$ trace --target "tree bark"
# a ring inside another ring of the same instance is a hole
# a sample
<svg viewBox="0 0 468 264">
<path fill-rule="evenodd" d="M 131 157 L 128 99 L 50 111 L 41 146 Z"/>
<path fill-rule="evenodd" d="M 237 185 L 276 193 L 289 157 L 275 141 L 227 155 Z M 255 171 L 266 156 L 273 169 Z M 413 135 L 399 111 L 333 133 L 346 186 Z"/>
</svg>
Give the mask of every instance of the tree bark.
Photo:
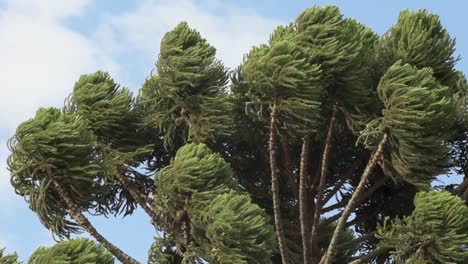
<svg viewBox="0 0 468 264">
<path fill-rule="evenodd" d="M 288 260 L 286 243 L 281 216 L 280 203 L 279 183 L 278 178 L 277 153 L 276 125 L 277 111 L 276 104 L 274 104 L 270 114 L 269 135 L 269 155 L 271 175 L 271 181 L 272 195 L 274 214 L 274 220 L 276 229 L 276 233 L 278 240 L 278 245 L 282 260 L 282 264 L 287 264 L 290 262 Z"/>
<path fill-rule="evenodd" d="M 308 165 L 310 145 L 310 140 L 309 136 L 305 136 L 303 140 L 302 148 L 301 152 L 300 171 L 299 196 L 300 221 L 301 225 L 301 233 L 303 249 L 303 263 L 307 264 L 311 263 L 311 256 L 310 252 L 311 248 L 310 243 L 308 232 L 308 222 L 306 218 L 307 200 L 307 192 L 306 187 L 307 187 Z"/>
<path fill-rule="evenodd" d="M 320 220 L 321 212 L 323 205 L 323 199 L 326 182 L 328 170 L 328 166 L 330 153 L 332 145 L 333 133 L 336 121 L 336 116 L 337 110 L 335 105 L 332 113 L 326 137 L 325 144 L 322 156 L 320 175 L 320 179 L 317 191 L 316 208 L 314 213 L 312 226 L 311 229 L 311 241 L 315 241 L 318 237 L 318 228 Z"/>
<path fill-rule="evenodd" d="M 296 178 L 294 174 L 294 165 L 291 156 L 290 150 L 286 141 L 281 141 L 281 147 L 282 151 L 281 156 L 283 164 L 283 168 L 288 179 L 288 183 L 291 191 L 295 199 L 296 198 L 297 199 L 299 195 L 298 193 L 297 182 Z"/>
<path fill-rule="evenodd" d="M 348 218 L 352 211 L 356 206 L 362 195 L 365 188 L 366 183 L 378 161 L 381 157 L 384 147 L 388 139 L 388 135 L 384 133 L 375 151 L 372 155 L 362 175 L 359 183 L 355 191 L 351 197 L 347 205 L 344 209 L 342 214 L 338 222 L 326 253 L 322 258 L 321 263 L 327 264 L 331 264 L 336 252 L 335 252 L 339 237 L 343 231 L 345 225 Z"/>
<path fill-rule="evenodd" d="M 64 203 L 66 207 L 66 209 L 70 216 L 72 218 L 92 236 L 116 257 L 120 261 L 125 264 L 140 264 L 140 263 L 128 255 L 116 246 L 114 245 L 102 236 L 82 213 L 75 204 L 70 197 L 67 191 L 63 187 L 57 180 L 53 179 L 52 184 Z"/>
</svg>

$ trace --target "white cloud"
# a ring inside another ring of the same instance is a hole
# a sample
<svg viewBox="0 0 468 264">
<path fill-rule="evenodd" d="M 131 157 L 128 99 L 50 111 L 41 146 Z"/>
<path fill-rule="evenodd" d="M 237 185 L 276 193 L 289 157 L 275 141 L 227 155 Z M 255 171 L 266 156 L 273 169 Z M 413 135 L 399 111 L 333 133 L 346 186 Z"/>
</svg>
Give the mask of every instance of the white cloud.
<svg viewBox="0 0 468 264">
<path fill-rule="evenodd" d="M 45 1 L 25 0 L 6 0 L 5 4 L 7 8 L 7 12 L 10 13 L 21 14 L 30 17 L 45 19 L 50 20 L 57 20 L 65 18 L 82 14 L 83 11 L 90 1 L 88 0 L 69 0 L 65 1 L 61 0 L 49 0 Z"/>
<path fill-rule="evenodd" d="M 154 64 L 162 36 L 182 21 L 187 21 L 191 27 L 195 28 L 217 48 L 219 57 L 228 67 L 233 68 L 242 61 L 242 57 L 252 46 L 266 41 L 270 33 L 281 22 L 260 16 L 253 10 L 239 9 L 216 0 L 208 0 L 204 2 L 185 0 L 142 0 L 135 9 L 118 14 L 100 14 L 99 22 L 94 33 L 85 35 L 69 28 L 64 22 L 67 18 L 83 16 L 93 1 L 86 0 L 0 0 L 0 172 L 0 210 L 3 220 L 13 222 L 20 218 L 24 221 L 33 216 L 26 204 L 18 202 L 23 199 L 15 195 L 9 183 L 9 178 L 5 162 L 9 152 L 6 148 L 6 141 L 19 123 L 33 116 L 38 107 L 61 106 L 65 97 L 72 91 L 73 84 L 81 74 L 93 72 L 98 69 L 109 71 L 117 81 L 138 87 L 148 75 Z M 20 236 L 14 228 L 8 234 L 3 231 L 0 244 L 27 254 L 38 244 L 32 242 L 25 245 L 17 244 L 25 238 Z M 34 238 L 49 243 L 50 237 L 45 229 L 41 229 L 39 237 Z M 38 225 L 38 220 L 31 221 L 31 227 Z"/>
<path fill-rule="evenodd" d="M 203 8 L 199 2 L 188 0 L 146 0 L 134 10 L 117 15 L 107 15 L 96 33 L 96 38 L 101 43 L 109 44 L 107 50 L 114 54 L 139 54 L 145 57 L 148 62 L 148 68 L 137 77 L 142 82 L 152 68 L 157 55 L 162 37 L 165 33 L 173 28 L 181 21 L 187 21 L 191 27 L 197 29 L 213 45 L 217 48 L 217 56 L 231 69 L 237 66 L 242 60 L 243 54 L 247 53 L 252 46 L 267 41 L 270 32 L 282 22 L 272 19 L 262 17 L 253 10 L 236 8 L 217 1 L 205 1 Z M 125 80 L 130 77 L 124 76 Z"/>
</svg>

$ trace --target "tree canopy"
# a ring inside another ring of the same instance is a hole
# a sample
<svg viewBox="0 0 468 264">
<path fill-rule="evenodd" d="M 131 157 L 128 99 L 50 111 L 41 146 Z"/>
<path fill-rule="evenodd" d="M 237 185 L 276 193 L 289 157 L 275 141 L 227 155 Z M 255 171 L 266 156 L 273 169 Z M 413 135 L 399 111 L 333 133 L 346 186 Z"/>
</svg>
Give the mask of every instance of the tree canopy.
<svg viewBox="0 0 468 264">
<path fill-rule="evenodd" d="M 30 263 L 58 263 L 113 263 L 112 253 L 121 263 L 139 263 L 101 235 L 86 216 L 90 213 L 99 217 L 131 216 L 137 207 L 142 208 L 155 228 L 155 240 L 149 250 L 148 263 L 281 263 L 285 264 L 378 263 L 465 263 L 468 259 L 468 120 L 467 101 L 468 83 L 462 71 L 456 70 L 455 40 L 443 26 L 438 16 L 424 10 L 402 11 L 396 22 L 382 37 L 352 18 L 345 18 L 337 6 L 315 6 L 306 9 L 291 23 L 276 27 L 267 42 L 251 48 L 237 68 L 228 70 L 216 56 L 216 49 L 195 29 L 183 22 L 164 35 L 154 69 L 135 96 L 103 70 L 81 76 L 74 86 L 62 109 L 41 107 L 33 118 L 22 123 L 8 143 L 11 154 L 8 160 L 11 182 L 17 194 L 23 196 L 44 225 L 59 241 L 86 230 L 99 244 L 83 239 L 65 240 L 50 248 L 40 248 L 31 256 Z M 440 184 L 439 177 L 456 171 L 456 183 Z M 16 255 L 5 256 L 0 250 L 0 258 L 15 263 Z"/>
</svg>

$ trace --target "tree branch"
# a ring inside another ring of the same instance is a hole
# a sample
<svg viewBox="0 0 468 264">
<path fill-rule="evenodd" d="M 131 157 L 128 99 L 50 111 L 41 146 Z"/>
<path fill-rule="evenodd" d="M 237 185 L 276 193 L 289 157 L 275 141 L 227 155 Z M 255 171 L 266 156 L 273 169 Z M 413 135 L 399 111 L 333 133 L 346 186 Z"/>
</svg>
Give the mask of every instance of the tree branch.
<svg viewBox="0 0 468 264">
<path fill-rule="evenodd" d="M 339 237 L 343 231 L 347 219 L 356 206 L 357 202 L 361 199 L 366 184 L 372 172 L 378 161 L 381 157 L 384 147 L 388 139 L 388 134 L 384 133 L 375 151 L 371 157 L 362 175 L 359 183 L 357 187 L 347 205 L 343 211 L 342 215 L 339 219 L 332 238 L 326 254 L 322 258 L 321 263 L 327 264 L 331 264 L 336 252 L 336 247 Z"/>
<path fill-rule="evenodd" d="M 328 171 L 328 166 L 330 153 L 332 146 L 333 133 L 336 121 L 336 117 L 337 111 L 336 105 L 335 104 L 330 120 L 328 130 L 326 137 L 325 144 L 322 157 L 321 166 L 320 176 L 320 180 L 317 191 L 316 208 L 314 214 L 313 221 L 311 229 L 311 241 L 315 241 L 318 236 L 318 229 L 320 218 L 322 206 L 324 205 L 323 201 L 323 197 Z"/>
<path fill-rule="evenodd" d="M 308 234 L 308 221 L 306 220 L 307 198 L 307 190 L 306 190 L 308 171 L 310 140 L 309 136 L 305 136 L 303 140 L 302 148 L 301 152 L 300 171 L 299 197 L 300 220 L 301 226 L 301 233 L 303 249 L 303 264 L 309 264 L 311 260 L 310 249 L 310 242 Z"/>
<path fill-rule="evenodd" d="M 276 131 L 276 123 L 277 111 L 276 104 L 274 104 L 270 115 L 269 136 L 269 155 L 271 175 L 271 183 L 274 214 L 274 218 L 276 230 L 278 241 L 278 245 L 282 260 L 282 264 L 289 264 L 288 260 L 285 237 L 283 229 L 280 206 L 280 198 L 278 178 L 277 154 L 276 151 L 277 146 Z"/>
</svg>

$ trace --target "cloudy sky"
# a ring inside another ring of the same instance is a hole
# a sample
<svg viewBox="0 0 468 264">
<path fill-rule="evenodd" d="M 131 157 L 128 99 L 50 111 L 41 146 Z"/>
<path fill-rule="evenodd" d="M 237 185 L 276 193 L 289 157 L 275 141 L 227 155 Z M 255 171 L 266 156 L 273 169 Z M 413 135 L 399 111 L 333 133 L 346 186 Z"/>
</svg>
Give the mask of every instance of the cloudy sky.
<svg viewBox="0 0 468 264">
<path fill-rule="evenodd" d="M 252 45 L 258 44 L 267 40 L 270 32 L 278 25 L 290 22 L 307 6 L 333 4 L 340 6 L 345 16 L 355 18 L 381 34 L 396 21 L 400 10 L 425 8 L 440 15 L 443 23 L 457 42 L 457 53 L 466 58 L 458 64 L 458 68 L 468 74 L 468 35 L 466 30 L 468 2 L 463 0 L 443 1 L 405 0 L 387 1 L 364 0 L 346 1 L 321 1 L 239 0 L 235 1 L 207 0 L 142 0 L 136 1 L 118 0 L 0 0 L 0 247 L 7 247 L 7 252 L 18 251 L 23 261 L 37 246 L 54 244 L 51 235 L 40 223 L 21 197 L 15 195 L 10 185 L 5 163 L 8 153 L 6 142 L 19 123 L 33 116 L 36 109 L 41 106 L 61 106 L 65 97 L 70 93 L 74 83 L 81 74 L 91 73 L 99 69 L 110 72 L 115 80 L 137 92 L 144 80 L 152 70 L 163 34 L 183 20 L 201 32 L 218 50 L 218 56 L 229 67 L 235 67 Z M 146 216 L 138 212 L 133 216 L 123 219 L 105 219 L 97 216 L 91 219 L 100 231 L 114 243 L 139 260 L 146 263 L 146 255 L 154 234 Z"/>
</svg>

